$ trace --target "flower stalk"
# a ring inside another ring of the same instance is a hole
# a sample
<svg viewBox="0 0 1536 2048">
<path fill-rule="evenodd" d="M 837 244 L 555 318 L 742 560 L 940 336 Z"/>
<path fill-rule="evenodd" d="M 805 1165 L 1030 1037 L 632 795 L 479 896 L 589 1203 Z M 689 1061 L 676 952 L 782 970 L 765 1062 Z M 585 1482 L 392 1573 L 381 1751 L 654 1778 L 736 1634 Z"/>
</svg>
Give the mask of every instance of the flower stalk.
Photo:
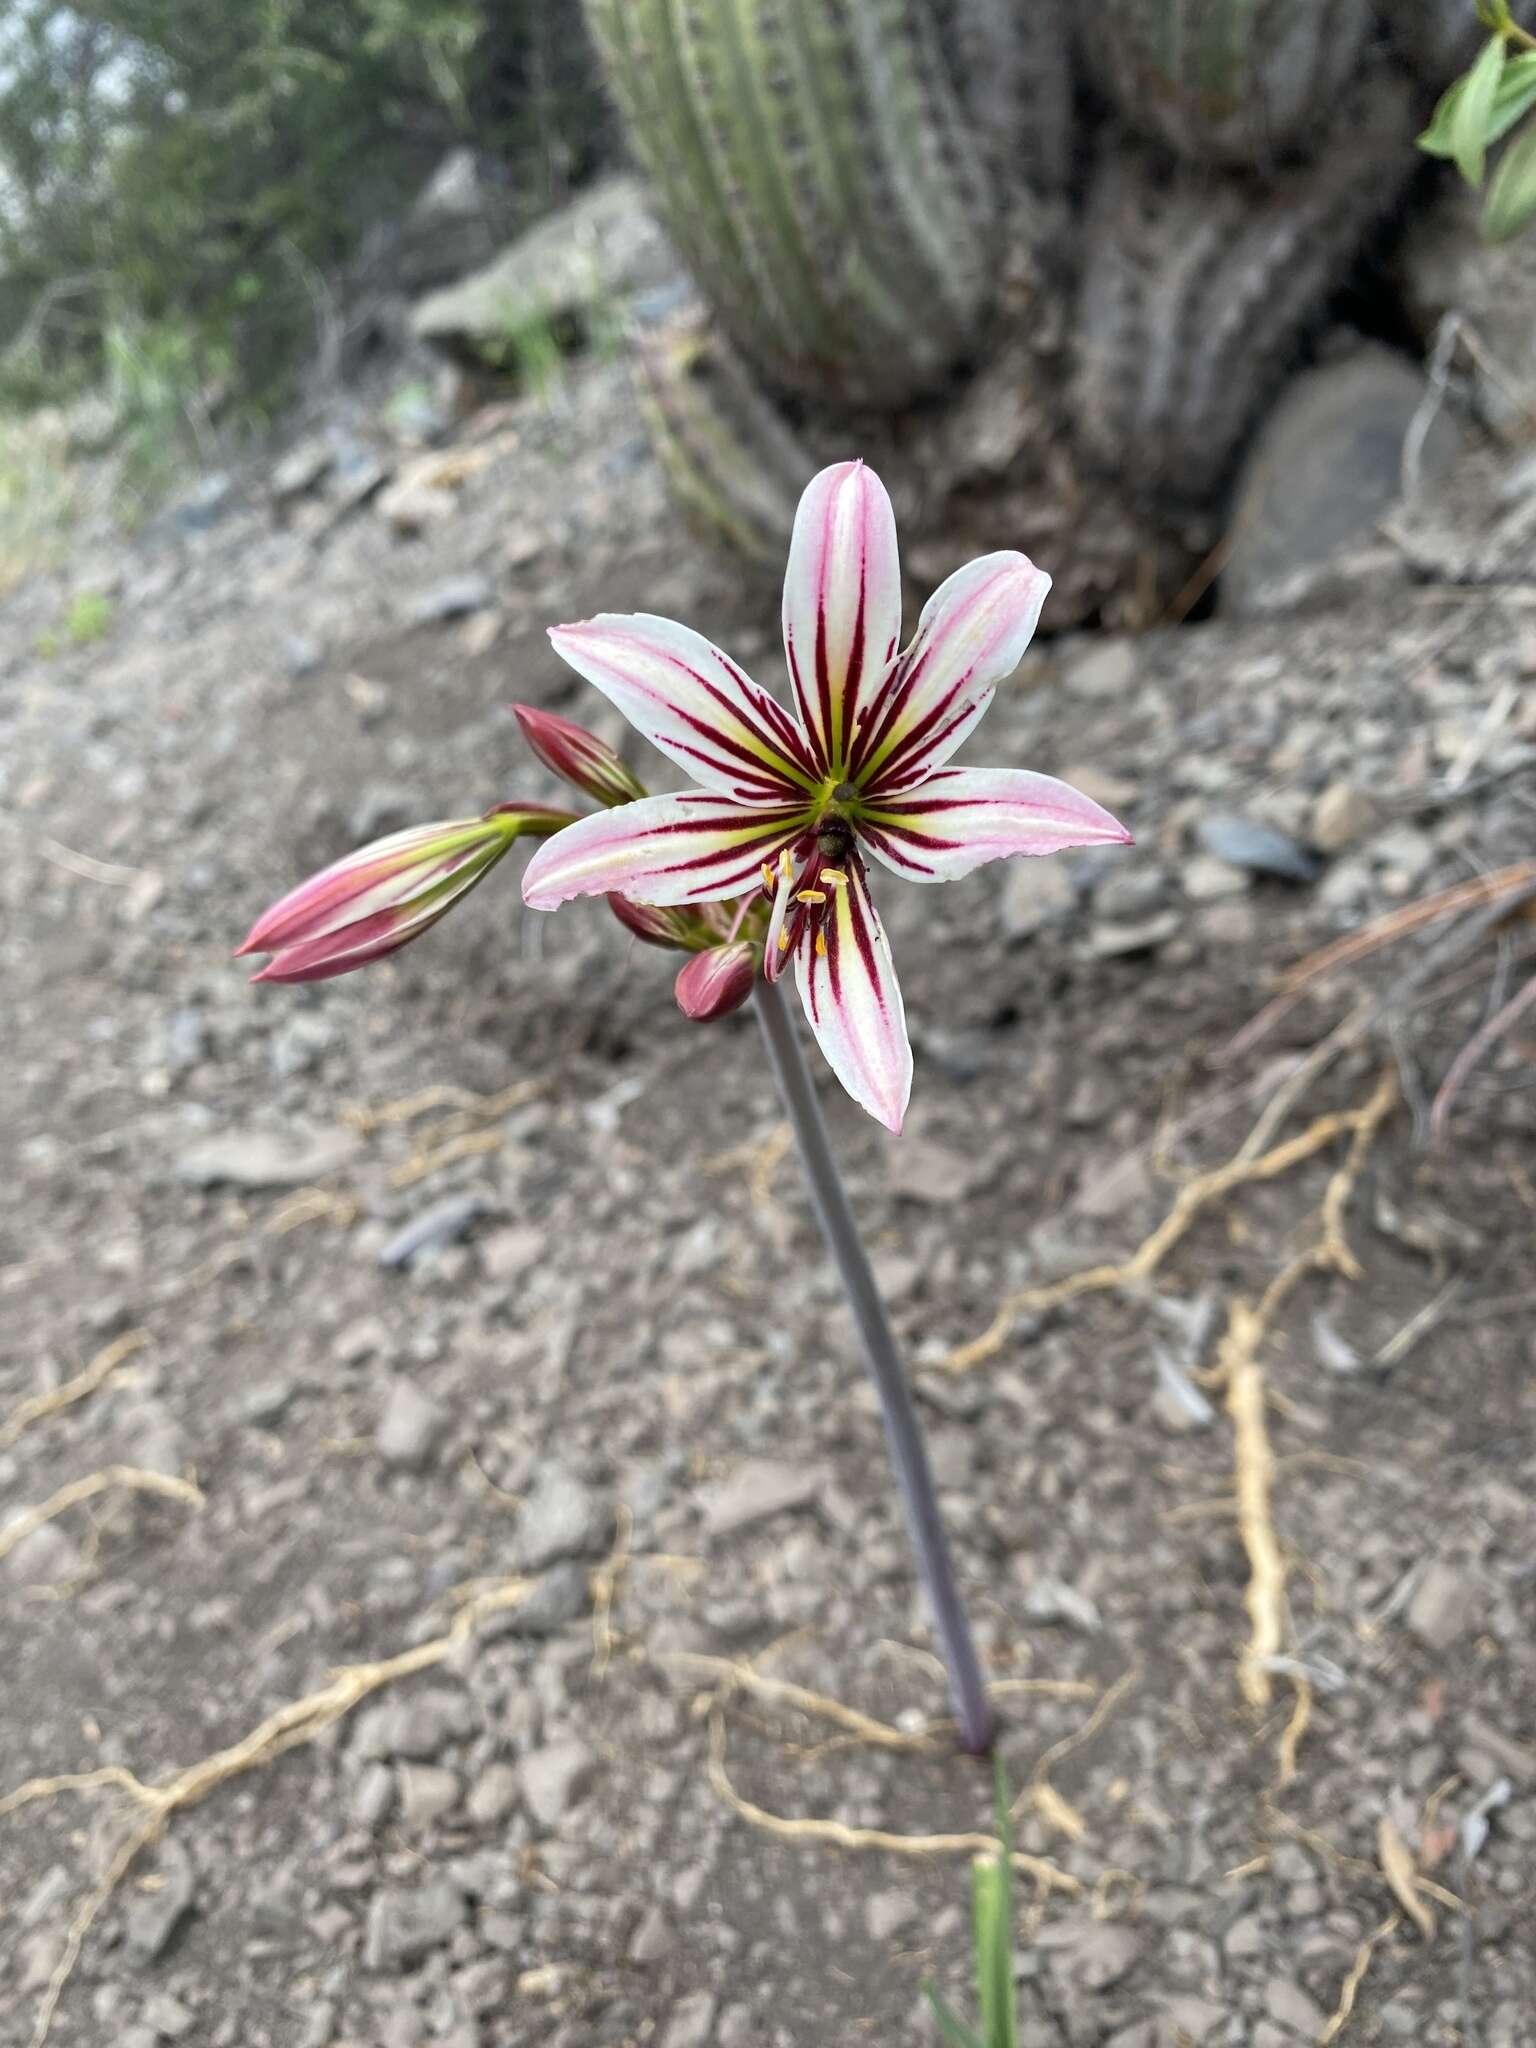
<svg viewBox="0 0 1536 2048">
<path fill-rule="evenodd" d="M 994 1722 L 942 1522 L 923 1435 L 895 1341 L 830 1145 L 821 1112 L 791 1017 L 777 983 L 759 979 L 754 1002 L 771 1063 L 829 1253 L 836 1265 L 859 1335 L 866 1365 L 877 1390 L 890 1454 L 946 1670 L 963 1746 L 972 1755 L 986 1755 L 994 1739 Z"/>
</svg>

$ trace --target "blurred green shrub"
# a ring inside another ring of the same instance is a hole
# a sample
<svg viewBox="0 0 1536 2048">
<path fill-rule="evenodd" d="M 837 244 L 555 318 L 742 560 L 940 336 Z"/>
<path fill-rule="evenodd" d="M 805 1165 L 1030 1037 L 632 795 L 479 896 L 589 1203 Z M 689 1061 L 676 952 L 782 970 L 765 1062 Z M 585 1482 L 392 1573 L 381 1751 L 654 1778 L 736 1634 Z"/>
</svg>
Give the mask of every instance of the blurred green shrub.
<svg viewBox="0 0 1536 2048">
<path fill-rule="evenodd" d="M 0 403 L 29 404 L 124 376 L 124 348 L 138 359 L 131 379 L 194 388 L 219 405 L 258 415 L 282 399 L 295 364 L 314 343 L 321 279 L 349 256 L 366 229 L 397 217 L 447 147 L 470 139 L 506 163 L 530 213 L 583 169 L 602 130 L 601 101 L 576 9 L 521 0 L 99 0 L 86 10 L 50 0 L 12 0 L 0 10 Z"/>
</svg>

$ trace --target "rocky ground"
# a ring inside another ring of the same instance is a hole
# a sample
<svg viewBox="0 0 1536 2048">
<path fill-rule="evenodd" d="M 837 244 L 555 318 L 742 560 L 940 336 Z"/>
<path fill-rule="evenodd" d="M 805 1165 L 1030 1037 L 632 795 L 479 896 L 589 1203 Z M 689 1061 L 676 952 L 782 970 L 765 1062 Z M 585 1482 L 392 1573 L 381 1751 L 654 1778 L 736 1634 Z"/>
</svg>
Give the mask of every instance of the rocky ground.
<svg viewBox="0 0 1536 2048">
<path fill-rule="evenodd" d="M 508 869 L 424 943 L 366 976 L 309 990 L 252 989 L 228 951 L 266 900 L 363 836 L 547 788 L 505 707 L 518 696 L 614 727 L 545 648 L 548 621 L 638 605 L 700 622 L 774 678 L 774 607 L 691 541 L 667 503 L 618 365 L 596 362 L 552 393 L 473 414 L 436 453 L 410 457 L 366 420 L 165 520 L 145 541 L 26 585 L 0 611 L 7 1172 L 0 1194 L 0 1522 L 98 1474 L 100 1490 L 1 1545 L 0 1796 L 35 1777 L 107 1773 L 0 1814 L 0 2043 L 56 2041 L 344 2048 L 603 2043 L 689 2048 L 930 2040 L 923 1980 L 968 2004 L 966 1847 L 836 1844 L 771 1816 L 932 1838 L 988 1826 L 990 1780 L 943 1743 L 881 1748 L 743 1684 L 720 1691 L 727 1659 L 912 1731 L 944 1708 L 871 1406 L 783 1139 L 750 1017 L 699 1030 L 672 1009 L 667 966 L 590 907 L 525 915 Z M 1530 1032 L 1467 1084 L 1441 1147 L 1425 1146 L 1424 1102 L 1530 946 L 1516 925 L 1485 933 L 1308 1066 L 1341 1018 L 1425 957 L 1415 941 L 1310 999 L 1241 1059 L 1215 1058 L 1308 950 L 1435 887 L 1531 856 L 1536 811 L 1536 640 L 1528 598 L 1536 476 L 1475 451 L 1442 494 L 1287 618 L 1041 645 L 969 753 L 1063 772 L 1114 804 L 1139 835 L 1134 853 L 988 870 L 943 891 L 884 891 L 918 1051 L 912 1122 L 896 1143 L 830 1093 L 828 1109 L 915 1371 L 964 1579 L 998 1680 L 1006 1734 L 1026 1875 L 1020 2038 L 1036 2045 L 1292 2044 L 1325 2038 L 1507 2048 L 1536 2044 L 1536 1630 Z M 1319 1236 L 1331 1181 L 1358 1268 L 1299 1277 L 1243 1373 L 1246 1520 L 1235 1517 L 1231 1317 Z M 1130 1255 L 1184 1193 L 1191 1227 L 1122 1284 L 1025 1304 L 970 1371 L 951 1367 L 1006 1296 Z M 1271 1515 L 1286 1592 L 1276 1653 L 1249 1651 L 1256 1425 L 1275 1458 Z M 1275 1107 L 1253 1155 L 1373 1100 L 1383 1115 L 1201 1205 L 1186 1193 Z M 111 594 L 105 637 L 79 647 L 58 626 L 78 589 Z"/>
</svg>

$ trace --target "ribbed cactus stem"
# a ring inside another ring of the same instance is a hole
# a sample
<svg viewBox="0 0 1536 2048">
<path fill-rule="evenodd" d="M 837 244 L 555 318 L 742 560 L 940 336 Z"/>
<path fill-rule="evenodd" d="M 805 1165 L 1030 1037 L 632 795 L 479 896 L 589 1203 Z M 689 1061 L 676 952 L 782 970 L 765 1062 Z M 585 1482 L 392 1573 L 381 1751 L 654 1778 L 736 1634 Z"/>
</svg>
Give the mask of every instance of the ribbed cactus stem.
<svg viewBox="0 0 1536 2048">
<path fill-rule="evenodd" d="M 982 149 L 938 48 L 931 0 L 586 0 L 590 21 L 637 153 L 651 176 L 672 234 L 740 349 L 781 384 L 860 402 L 898 404 L 937 385 L 974 340 L 987 303 L 995 207 Z"/>
<path fill-rule="evenodd" d="M 646 339 L 637 349 L 640 398 L 652 439 L 675 495 L 690 520 L 703 535 L 768 570 L 782 571 L 800 493 L 818 466 L 724 340 L 692 316 L 660 334 Z"/>
<path fill-rule="evenodd" d="M 1359 66 L 1371 24 L 1371 0 L 1104 0 L 1077 15 L 1088 69 L 1105 82 L 1129 122 L 1190 158 L 1266 168 L 1307 150 L 1326 128 L 1330 109 Z"/>
<path fill-rule="evenodd" d="M 1103 466 L 1150 499 L 1199 504 L 1222 485 L 1247 430 L 1374 226 L 1415 171 L 1411 97 L 1402 78 L 1384 74 L 1365 83 L 1341 111 L 1316 158 L 1271 181 L 1189 170 L 1174 177 L 1122 145 L 1107 153 L 1089 196 L 1074 344 L 1077 355 L 1073 411 L 1083 444 Z"/>
</svg>

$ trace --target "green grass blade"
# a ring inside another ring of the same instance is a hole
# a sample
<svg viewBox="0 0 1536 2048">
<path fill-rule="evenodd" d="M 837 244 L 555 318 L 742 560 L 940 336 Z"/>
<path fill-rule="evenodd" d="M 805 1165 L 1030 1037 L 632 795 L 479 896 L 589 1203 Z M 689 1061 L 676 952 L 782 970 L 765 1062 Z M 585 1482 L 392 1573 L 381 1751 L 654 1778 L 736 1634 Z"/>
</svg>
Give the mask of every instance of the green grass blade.
<svg viewBox="0 0 1536 2048">
<path fill-rule="evenodd" d="M 955 2016 L 952 2010 L 932 1985 L 926 1985 L 925 1991 L 942 2033 L 950 2048 L 986 2048 L 981 2040 Z"/>
</svg>

